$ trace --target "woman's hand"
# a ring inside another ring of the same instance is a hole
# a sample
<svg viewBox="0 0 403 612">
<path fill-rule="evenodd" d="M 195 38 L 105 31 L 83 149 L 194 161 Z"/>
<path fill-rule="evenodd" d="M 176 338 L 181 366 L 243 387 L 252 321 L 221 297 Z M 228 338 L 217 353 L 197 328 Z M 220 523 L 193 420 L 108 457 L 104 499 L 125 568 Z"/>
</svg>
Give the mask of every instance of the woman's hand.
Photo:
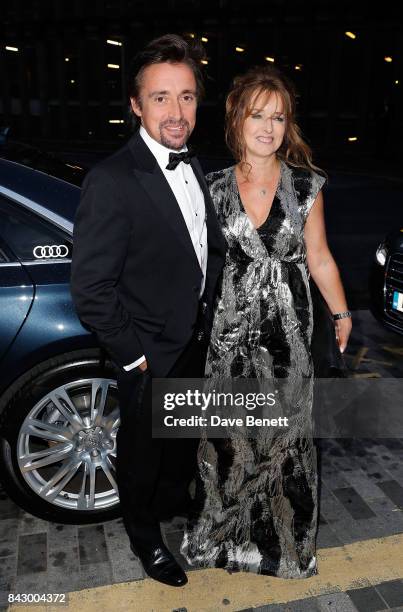
<svg viewBox="0 0 403 612">
<path fill-rule="evenodd" d="M 335 322 L 335 327 L 336 337 L 341 353 L 345 351 L 351 331 L 352 327 L 352 321 L 350 316 L 345 318 L 336 320 Z"/>
</svg>

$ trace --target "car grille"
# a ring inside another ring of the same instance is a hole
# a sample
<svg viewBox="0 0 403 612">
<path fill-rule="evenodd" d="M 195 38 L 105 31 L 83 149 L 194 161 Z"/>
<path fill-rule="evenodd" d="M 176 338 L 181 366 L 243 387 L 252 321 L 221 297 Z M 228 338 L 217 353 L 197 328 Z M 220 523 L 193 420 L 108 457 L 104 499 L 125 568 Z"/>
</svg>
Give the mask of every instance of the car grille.
<svg viewBox="0 0 403 612">
<path fill-rule="evenodd" d="M 390 318 L 394 320 L 398 324 L 403 325 L 403 313 L 392 308 L 393 296 L 394 291 L 398 291 L 403 294 L 403 253 L 394 253 L 390 257 L 386 273 L 385 282 L 385 288 L 386 304 L 385 302 L 386 311 Z"/>
</svg>

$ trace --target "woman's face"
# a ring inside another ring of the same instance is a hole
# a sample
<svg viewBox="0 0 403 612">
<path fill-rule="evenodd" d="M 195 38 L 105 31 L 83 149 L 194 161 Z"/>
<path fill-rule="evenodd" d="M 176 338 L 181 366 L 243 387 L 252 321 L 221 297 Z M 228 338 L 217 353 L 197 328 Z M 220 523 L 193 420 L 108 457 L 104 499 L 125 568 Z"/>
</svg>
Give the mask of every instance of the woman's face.
<svg viewBox="0 0 403 612">
<path fill-rule="evenodd" d="M 243 135 L 246 147 L 246 158 L 255 157 L 268 157 L 274 154 L 280 147 L 283 141 L 286 125 L 283 102 L 281 97 L 278 93 L 272 92 L 268 97 L 267 93 L 263 92 L 254 100 L 250 115 L 246 119 L 243 126 Z"/>
</svg>

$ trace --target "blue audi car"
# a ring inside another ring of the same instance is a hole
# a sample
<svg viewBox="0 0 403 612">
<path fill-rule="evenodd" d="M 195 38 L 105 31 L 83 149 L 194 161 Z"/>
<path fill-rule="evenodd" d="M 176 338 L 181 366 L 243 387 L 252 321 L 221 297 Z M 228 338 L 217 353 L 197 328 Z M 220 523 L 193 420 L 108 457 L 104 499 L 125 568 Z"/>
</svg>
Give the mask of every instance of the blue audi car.
<svg viewBox="0 0 403 612">
<path fill-rule="evenodd" d="M 5 155 L 0 153 L 0 447 L 0 479 L 8 495 L 25 510 L 44 519 L 68 523 L 95 522 L 115 517 L 119 512 L 119 501 L 115 478 L 116 434 L 120 421 L 115 372 L 113 366 L 97 345 L 94 336 L 82 326 L 75 312 L 69 288 L 73 222 L 80 195 L 80 187 L 85 171 L 78 166 L 57 161 L 32 149 L 16 146 Z"/>
</svg>

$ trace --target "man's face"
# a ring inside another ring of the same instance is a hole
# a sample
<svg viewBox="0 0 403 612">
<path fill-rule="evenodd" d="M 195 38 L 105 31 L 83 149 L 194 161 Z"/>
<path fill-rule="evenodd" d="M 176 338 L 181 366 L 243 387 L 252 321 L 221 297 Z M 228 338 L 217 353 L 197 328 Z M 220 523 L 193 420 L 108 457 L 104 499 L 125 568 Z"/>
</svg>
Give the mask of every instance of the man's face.
<svg viewBox="0 0 403 612">
<path fill-rule="evenodd" d="M 148 66 L 143 73 L 140 90 L 139 99 L 131 98 L 131 105 L 134 112 L 140 118 L 143 126 L 151 137 L 166 147 L 175 150 L 181 149 L 188 139 L 195 127 L 197 102 L 196 93 L 196 81 L 192 69 L 185 63 L 171 63 L 165 62 Z"/>
</svg>

